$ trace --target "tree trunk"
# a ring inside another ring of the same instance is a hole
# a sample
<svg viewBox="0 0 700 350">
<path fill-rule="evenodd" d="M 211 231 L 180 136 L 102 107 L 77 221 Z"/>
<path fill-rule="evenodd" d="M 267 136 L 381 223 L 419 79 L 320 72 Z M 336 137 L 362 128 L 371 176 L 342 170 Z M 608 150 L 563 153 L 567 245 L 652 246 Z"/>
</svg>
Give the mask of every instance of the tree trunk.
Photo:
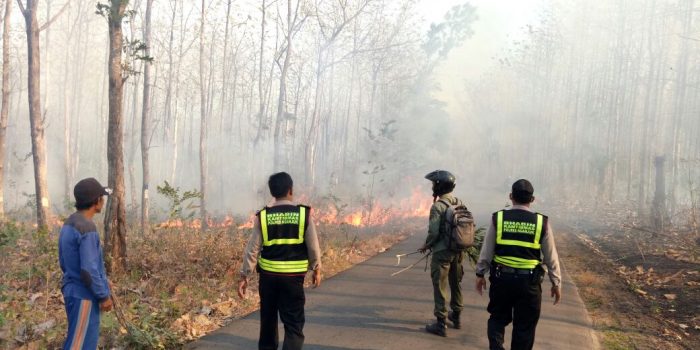
<svg viewBox="0 0 700 350">
<path fill-rule="evenodd" d="M 205 6 L 205 0 L 202 0 L 201 6 L 201 18 L 199 38 L 199 62 L 200 104 L 200 133 L 199 148 L 200 170 L 200 191 L 201 195 L 200 202 L 200 214 L 202 231 L 206 231 L 208 227 L 206 206 L 207 164 L 206 144 L 207 108 L 208 103 L 205 79 L 204 42 Z"/>
<path fill-rule="evenodd" d="M 660 156 L 655 158 L 654 165 L 656 169 L 656 186 L 652 209 L 652 215 L 653 225 L 657 233 L 664 229 L 666 216 L 666 195 L 664 169 L 665 157 Z"/>
<path fill-rule="evenodd" d="M 223 58 L 221 64 L 222 79 L 220 104 L 219 108 L 219 132 L 223 135 L 225 135 L 225 122 L 226 110 L 225 106 L 227 97 L 228 79 L 229 75 L 228 68 L 228 46 L 230 30 L 229 31 L 230 21 L 230 15 L 232 0 L 226 0 L 226 16 L 224 34 Z"/>
<path fill-rule="evenodd" d="M 259 61 L 258 76 L 258 86 L 259 106 L 257 118 L 258 118 L 258 125 L 257 134 L 254 142 L 256 146 L 262 137 L 263 129 L 266 127 L 264 117 L 264 113 L 265 101 L 263 87 L 262 75 L 263 67 L 264 51 L 266 20 L 266 0 L 262 0 L 262 4 L 261 8 L 262 14 L 261 24 L 260 47 Z"/>
<path fill-rule="evenodd" d="M 65 203 L 70 203 L 72 191 L 71 187 L 73 181 L 71 145 L 71 126 L 72 128 L 71 119 L 70 100 L 68 96 L 69 89 L 68 87 L 68 83 L 70 76 L 70 71 L 71 65 L 67 64 L 64 67 L 63 90 L 63 109 L 64 131 L 63 139 L 64 143 L 64 166 L 65 170 L 64 183 L 64 199 Z M 70 54 L 71 50 L 66 50 L 66 62 L 70 62 Z"/>
<path fill-rule="evenodd" d="M 315 162 L 317 149 L 317 144 L 320 128 L 320 104 L 322 85 L 322 76 L 323 72 L 322 65 L 323 48 L 319 48 L 317 59 L 315 91 L 314 104 L 309 132 L 306 140 L 305 149 L 305 174 L 306 186 L 313 186 L 315 183 Z"/>
<path fill-rule="evenodd" d="M 141 145 L 142 167 L 142 185 L 141 208 L 141 232 L 145 235 L 148 224 L 149 208 L 149 178 L 150 174 L 149 165 L 149 153 L 151 129 L 149 116 L 151 107 L 150 98 L 150 77 L 151 63 L 147 61 L 144 64 L 143 79 L 144 77 L 143 94 L 142 121 L 141 128 Z M 147 0 L 145 19 L 144 38 L 144 42 L 146 46 L 145 52 L 145 56 L 150 57 L 151 33 L 151 17 L 153 0 Z"/>
<path fill-rule="evenodd" d="M 46 62 L 44 73 L 45 80 L 43 98 L 43 112 L 44 114 L 48 113 L 51 94 L 49 90 L 51 87 L 51 67 L 50 44 L 51 33 L 50 26 L 44 29 L 45 33 L 44 40 L 44 62 Z M 51 18 L 51 0 L 46 0 L 46 21 L 49 21 Z"/>
<path fill-rule="evenodd" d="M 40 84 L 40 55 L 39 28 L 36 11 L 37 11 L 38 0 L 27 0 L 27 6 L 23 13 L 26 26 L 28 54 L 28 95 L 32 150 L 35 182 L 35 191 L 37 211 L 37 223 L 38 229 L 44 230 L 48 229 L 50 210 L 47 180 L 46 149 L 43 120 L 41 113 Z"/>
<path fill-rule="evenodd" d="M 0 112 L 0 219 L 4 219 L 4 176 L 5 170 L 4 166 L 6 147 L 6 133 L 9 116 L 10 90 L 9 78 L 10 68 L 10 60 L 9 49 L 10 39 L 9 35 L 12 4 L 13 0 L 5 0 L 5 11 L 3 20 L 2 59 L 3 64 L 2 79 L 2 104 Z"/>
<path fill-rule="evenodd" d="M 287 86 L 286 82 L 292 53 L 292 32 L 294 24 L 292 21 L 292 7 L 291 0 L 287 0 L 287 27 L 286 38 L 287 44 L 284 62 L 281 69 L 279 81 L 279 88 L 277 112 L 274 131 L 274 158 L 273 162 L 274 166 L 274 171 L 282 171 L 281 166 L 283 161 L 282 159 L 285 153 L 283 151 L 284 136 L 281 132 L 283 121 L 285 117 L 286 106 Z M 284 162 L 286 165 L 286 160 Z"/>
<path fill-rule="evenodd" d="M 128 1 L 124 0 L 113 0 L 111 4 L 110 13 L 108 20 L 110 45 L 109 52 L 108 72 L 109 80 L 109 116 L 108 139 L 108 185 L 114 191 L 108 200 L 104 222 L 105 226 L 105 249 L 108 256 L 107 263 L 109 270 L 116 272 L 126 269 L 126 238 L 125 207 L 124 162 L 123 137 L 123 118 L 122 114 L 124 77 L 122 71 L 122 56 L 123 40 L 122 21 Z"/>
</svg>

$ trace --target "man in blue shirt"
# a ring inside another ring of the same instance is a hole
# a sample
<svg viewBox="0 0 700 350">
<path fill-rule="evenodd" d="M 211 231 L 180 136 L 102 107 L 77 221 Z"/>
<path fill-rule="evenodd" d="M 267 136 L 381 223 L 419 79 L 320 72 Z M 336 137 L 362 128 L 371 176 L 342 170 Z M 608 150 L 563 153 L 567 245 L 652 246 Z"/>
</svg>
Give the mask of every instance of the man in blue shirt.
<svg viewBox="0 0 700 350">
<path fill-rule="evenodd" d="M 59 239 L 59 263 L 63 273 L 62 290 L 68 322 L 68 333 L 63 350 L 97 349 L 99 337 L 100 311 L 108 312 L 112 309 L 110 286 L 104 266 L 103 254 L 97 229 L 92 219 L 95 214 L 100 213 L 104 205 L 104 196 L 111 194 L 111 189 L 102 186 L 95 178 L 89 178 L 79 181 L 74 188 L 75 206 L 77 210 L 64 223 L 61 229 Z"/>
</svg>

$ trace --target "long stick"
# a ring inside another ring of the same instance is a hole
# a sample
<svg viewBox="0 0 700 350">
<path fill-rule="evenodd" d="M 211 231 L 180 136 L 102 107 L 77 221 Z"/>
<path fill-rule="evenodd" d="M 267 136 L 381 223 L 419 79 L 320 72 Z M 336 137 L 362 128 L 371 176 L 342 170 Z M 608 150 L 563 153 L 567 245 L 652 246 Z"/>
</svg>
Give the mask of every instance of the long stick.
<svg viewBox="0 0 700 350">
<path fill-rule="evenodd" d="M 396 272 L 391 274 L 392 277 L 397 275 L 401 273 L 410 269 L 415 266 L 423 260 L 427 258 L 430 254 L 426 254 L 428 255 L 425 255 L 420 259 L 414 263 L 408 266 L 407 267 Z"/>
<path fill-rule="evenodd" d="M 395 266 L 399 266 L 400 265 L 401 257 L 403 257 L 413 255 L 419 253 L 419 251 L 415 251 L 415 252 L 403 254 L 396 254 L 397 262 Z"/>
</svg>

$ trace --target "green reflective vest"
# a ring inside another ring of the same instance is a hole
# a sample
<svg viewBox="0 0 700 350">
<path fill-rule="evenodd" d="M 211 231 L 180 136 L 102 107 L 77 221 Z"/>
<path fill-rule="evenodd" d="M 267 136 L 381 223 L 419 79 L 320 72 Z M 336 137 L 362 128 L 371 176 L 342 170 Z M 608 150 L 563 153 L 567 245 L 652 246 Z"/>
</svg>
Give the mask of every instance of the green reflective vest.
<svg viewBox="0 0 700 350">
<path fill-rule="evenodd" d="M 309 207 L 298 205 L 282 205 L 280 206 L 266 207 L 258 213 L 262 236 L 262 248 L 258 264 L 260 270 L 274 273 L 289 274 L 307 273 L 309 263 L 308 258 L 308 252 L 305 242 L 305 233 L 309 220 Z"/>
<path fill-rule="evenodd" d="M 520 269 L 534 269 L 541 261 L 541 241 L 546 225 L 547 217 L 541 214 L 519 209 L 514 209 L 510 210 L 504 210 L 494 213 L 493 217 L 493 221 L 496 228 L 496 242 L 494 258 L 494 262 L 510 267 Z"/>
</svg>

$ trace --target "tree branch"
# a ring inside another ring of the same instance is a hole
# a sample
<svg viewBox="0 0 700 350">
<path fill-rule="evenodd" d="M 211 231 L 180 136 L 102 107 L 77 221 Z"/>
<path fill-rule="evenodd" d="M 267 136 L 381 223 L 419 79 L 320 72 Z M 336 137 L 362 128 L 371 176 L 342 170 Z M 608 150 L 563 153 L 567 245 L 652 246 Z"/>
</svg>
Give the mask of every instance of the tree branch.
<svg viewBox="0 0 700 350">
<path fill-rule="evenodd" d="M 61 10 L 48 21 L 43 25 L 39 28 L 39 32 L 40 32 L 48 28 L 64 11 L 68 8 L 70 1 L 68 0 L 61 9 Z"/>
<path fill-rule="evenodd" d="M 681 35 L 679 35 L 677 36 L 683 39 L 699 42 L 700 42 L 700 39 L 694 38 L 689 37 Z"/>
<path fill-rule="evenodd" d="M 22 2 L 22 0 L 17 0 L 18 5 L 20 9 L 20 10 L 25 17 L 26 15 L 26 10 Z M 10 1 L 12 0 L 7 0 Z"/>
</svg>

